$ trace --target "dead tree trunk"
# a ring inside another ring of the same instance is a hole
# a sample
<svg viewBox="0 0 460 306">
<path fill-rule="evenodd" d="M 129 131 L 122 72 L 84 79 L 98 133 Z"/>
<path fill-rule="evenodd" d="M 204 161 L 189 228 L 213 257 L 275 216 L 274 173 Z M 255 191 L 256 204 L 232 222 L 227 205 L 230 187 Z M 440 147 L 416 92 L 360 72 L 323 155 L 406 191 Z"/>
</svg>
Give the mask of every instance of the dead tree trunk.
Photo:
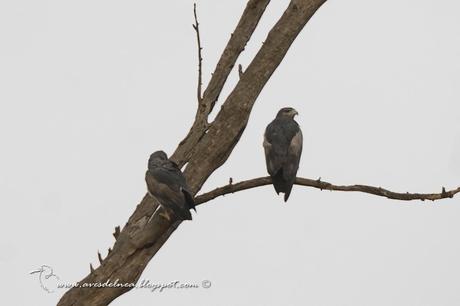
<svg viewBox="0 0 460 306">
<path fill-rule="evenodd" d="M 249 115 L 257 97 L 282 60 L 297 36 L 311 17 L 326 0 L 292 0 L 282 16 L 270 31 L 264 43 L 250 64 L 241 76 L 240 80 L 225 101 L 216 118 L 212 123 L 208 123 L 208 116 L 215 105 L 221 91 L 239 55 L 245 47 L 270 1 L 266 0 L 250 0 L 247 5 L 216 67 L 211 80 L 199 102 L 195 121 L 187 136 L 180 143 L 172 157 L 181 167 L 187 163 L 184 173 L 192 190 L 196 194 L 209 176 L 226 161 L 242 134 L 247 124 Z M 112 250 L 99 267 L 83 279 L 80 283 L 103 283 L 108 279 L 118 279 L 120 283 L 135 283 L 150 260 L 179 225 L 180 222 L 171 223 L 157 214 L 147 223 L 158 205 L 147 195 L 143 199 L 118 235 Z M 132 288 L 73 288 L 66 292 L 59 302 L 58 306 L 83 305 L 107 305 L 117 297 L 131 289 Z"/>
<path fill-rule="evenodd" d="M 262 46 L 244 72 L 240 67 L 240 79 L 223 103 L 219 112 L 213 122 L 208 122 L 208 117 L 216 103 L 229 74 L 236 63 L 238 56 L 244 49 L 265 10 L 270 0 L 249 0 L 245 9 L 229 41 L 218 62 L 211 79 L 202 95 L 201 90 L 201 49 L 197 19 L 194 27 L 197 32 L 199 56 L 198 106 L 195 120 L 188 134 L 179 144 L 171 158 L 181 167 L 186 165 L 184 173 L 193 193 L 196 194 L 210 175 L 226 161 L 245 129 L 253 106 L 258 96 L 271 76 L 283 59 L 292 44 L 305 25 L 326 0 L 292 0 L 281 17 L 270 31 Z M 114 234 L 116 241 L 108 256 L 101 261 L 101 265 L 78 283 L 104 283 L 108 280 L 135 284 L 148 263 L 180 224 L 161 217 L 159 213 L 152 215 L 159 205 L 146 194 L 121 231 L 117 229 Z M 133 288 L 129 286 L 114 288 L 87 288 L 75 287 L 66 292 L 59 302 L 59 306 L 107 305 L 116 298 Z M 383 189 L 364 185 L 338 186 L 316 180 L 298 178 L 297 184 L 323 189 L 349 191 L 360 191 L 402 200 L 421 199 L 435 200 L 455 196 L 459 189 L 438 194 L 420 195 L 410 195 L 394 193 Z M 222 187 L 196 198 L 198 203 L 209 201 L 220 195 L 272 183 L 270 178 L 260 178 L 249 181 Z"/>
</svg>

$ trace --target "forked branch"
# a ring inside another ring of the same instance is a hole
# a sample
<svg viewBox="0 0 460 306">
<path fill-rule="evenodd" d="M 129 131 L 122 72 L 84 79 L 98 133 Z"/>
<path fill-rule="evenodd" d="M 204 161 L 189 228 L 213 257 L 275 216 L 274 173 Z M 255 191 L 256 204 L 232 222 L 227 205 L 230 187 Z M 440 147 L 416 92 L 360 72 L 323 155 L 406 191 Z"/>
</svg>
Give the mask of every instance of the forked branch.
<svg viewBox="0 0 460 306">
<path fill-rule="evenodd" d="M 237 25 L 225 47 L 223 52 L 212 74 L 211 78 L 202 95 L 202 99 L 197 109 L 194 122 L 190 130 L 186 136 L 180 143 L 176 150 L 171 157 L 177 164 L 181 167 L 189 161 L 195 148 L 211 125 L 208 121 L 208 117 L 212 110 L 237 59 L 251 37 L 257 26 L 270 0 L 249 0 L 243 12 Z M 311 2 L 320 1 L 315 0 Z"/>
<path fill-rule="evenodd" d="M 453 198 L 456 194 L 460 192 L 460 187 L 452 190 L 446 191 L 443 186 L 441 193 L 402 193 L 390 191 L 384 188 L 365 185 L 335 185 L 325 181 L 297 177 L 295 183 L 297 185 L 305 186 L 323 190 L 355 192 L 361 192 L 383 197 L 390 199 L 408 201 L 415 200 L 419 200 L 423 201 L 428 200 L 434 201 L 449 198 Z M 198 196 L 194 199 L 197 204 L 202 204 L 220 196 L 245 190 L 272 184 L 272 178 L 267 176 L 244 181 L 235 184 L 231 183 L 222 187 L 217 188 L 211 191 Z"/>
<path fill-rule="evenodd" d="M 202 95 L 202 100 L 198 107 L 193 124 L 189 132 L 170 158 L 181 167 L 188 163 L 184 172 L 192 193 L 196 194 L 208 177 L 227 160 L 245 128 L 251 111 L 257 97 L 282 60 L 297 36 L 316 11 L 327 0 L 292 0 L 281 17 L 269 33 L 265 42 L 255 56 L 230 94 L 225 100 L 213 123 L 208 123 L 208 118 L 239 55 L 244 49 L 264 12 L 270 0 L 248 0 L 246 7 L 218 62 L 210 81 Z M 102 262 L 100 266 L 96 268 L 79 283 L 103 283 L 110 279 L 117 279 L 122 283 L 136 283 L 148 263 L 179 225 L 180 221 L 168 220 L 160 216 L 164 209 L 151 197 L 146 195 L 117 235 L 116 241 L 110 253 Z M 126 287 L 120 288 L 83 288 L 75 287 L 68 290 L 57 304 L 61 306 L 84 306 L 89 305 L 104 306 L 131 289 Z M 158 213 L 153 213 L 158 207 Z"/>
</svg>

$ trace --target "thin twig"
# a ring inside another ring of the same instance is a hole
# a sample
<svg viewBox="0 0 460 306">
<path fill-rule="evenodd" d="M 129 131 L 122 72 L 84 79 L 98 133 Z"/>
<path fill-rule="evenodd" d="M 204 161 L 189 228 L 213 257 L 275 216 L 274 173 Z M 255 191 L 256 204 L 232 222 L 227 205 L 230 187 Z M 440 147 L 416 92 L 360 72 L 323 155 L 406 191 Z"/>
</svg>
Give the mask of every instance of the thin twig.
<svg viewBox="0 0 460 306">
<path fill-rule="evenodd" d="M 270 0 L 249 0 L 234 31 L 224 49 L 205 89 L 202 93 L 202 100 L 197 109 L 194 122 L 189 132 L 180 143 L 171 157 L 181 168 L 189 161 L 196 146 L 206 132 L 209 128 L 208 117 L 212 111 L 229 75 L 233 68 L 240 54 L 244 49 L 256 28 Z"/>
<path fill-rule="evenodd" d="M 428 194 L 416 193 L 400 193 L 391 191 L 378 187 L 363 185 L 350 185 L 346 186 L 340 185 L 334 185 L 319 179 L 315 180 L 297 177 L 295 183 L 297 185 L 306 186 L 324 190 L 336 191 L 361 192 L 383 197 L 390 199 L 401 200 L 405 201 L 418 200 L 424 201 L 429 200 L 433 201 L 448 198 L 453 198 L 456 194 L 460 192 L 460 187 L 447 192 L 443 186 L 441 193 L 432 193 Z M 195 202 L 197 205 L 207 202 L 216 198 L 227 194 L 258 187 L 272 184 L 271 177 L 262 177 L 240 182 L 229 184 L 215 189 L 209 192 L 200 195 L 195 198 Z"/>
<path fill-rule="evenodd" d="M 196 3 L 194 3 L 194 12 L 195 24 L 192 24 L 193 27 L 196 33 L 198 50 L 198 76 L 197 95 L 198 103 L 201 104 L 203 98 L 202 97 L 202 56 L 201 49 L 202 51 L 201 42 L 199 28 L 199 24 L 197 16 L 196 7 Z"/>
</svg>

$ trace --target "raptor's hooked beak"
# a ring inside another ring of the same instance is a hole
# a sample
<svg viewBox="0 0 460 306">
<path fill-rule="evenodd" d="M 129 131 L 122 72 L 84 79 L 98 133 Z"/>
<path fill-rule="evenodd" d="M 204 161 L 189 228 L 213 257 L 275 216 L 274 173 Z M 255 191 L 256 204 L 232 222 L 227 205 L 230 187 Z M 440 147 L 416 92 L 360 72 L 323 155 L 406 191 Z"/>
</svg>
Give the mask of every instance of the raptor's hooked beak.
<svg viewBox="0 0 460 306">
<path fill-rule="evenodd" d="M 293 117 L 297 115 L 299 115 L 299 114 L 294 108 L 292 111 Z"/>
</svg>

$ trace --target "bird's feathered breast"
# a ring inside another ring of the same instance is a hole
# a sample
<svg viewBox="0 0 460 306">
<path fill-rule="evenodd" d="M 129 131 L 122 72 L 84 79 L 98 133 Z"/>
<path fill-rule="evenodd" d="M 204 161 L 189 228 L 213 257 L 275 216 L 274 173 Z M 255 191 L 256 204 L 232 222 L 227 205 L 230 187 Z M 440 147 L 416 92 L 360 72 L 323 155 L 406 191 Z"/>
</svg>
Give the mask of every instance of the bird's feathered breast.
<svg viewBox="0 0 460 306">
<path fill-rule="evenodd" d="M 275 118 L 267 127 L 264 136 L 264 146 L 268 171 L 271 175 L 275 175 L 284 165 L 293 164 L 288 168 L 292 169 L 298 167 L 298 165 L 302 148 L 302 136 L 298 123 L 292 119 L 288 118 Z"/>
<path fill-rule="evenodd" d="M 286 118 L 275 118 L 267 127 L 265 133 L 265 137 L 268 142 L 272 144 L 274 143 L 282 145 L 288 145 L 292 139 L 300 130 L 299 126 L 295 120 Z"/>
</svg>

